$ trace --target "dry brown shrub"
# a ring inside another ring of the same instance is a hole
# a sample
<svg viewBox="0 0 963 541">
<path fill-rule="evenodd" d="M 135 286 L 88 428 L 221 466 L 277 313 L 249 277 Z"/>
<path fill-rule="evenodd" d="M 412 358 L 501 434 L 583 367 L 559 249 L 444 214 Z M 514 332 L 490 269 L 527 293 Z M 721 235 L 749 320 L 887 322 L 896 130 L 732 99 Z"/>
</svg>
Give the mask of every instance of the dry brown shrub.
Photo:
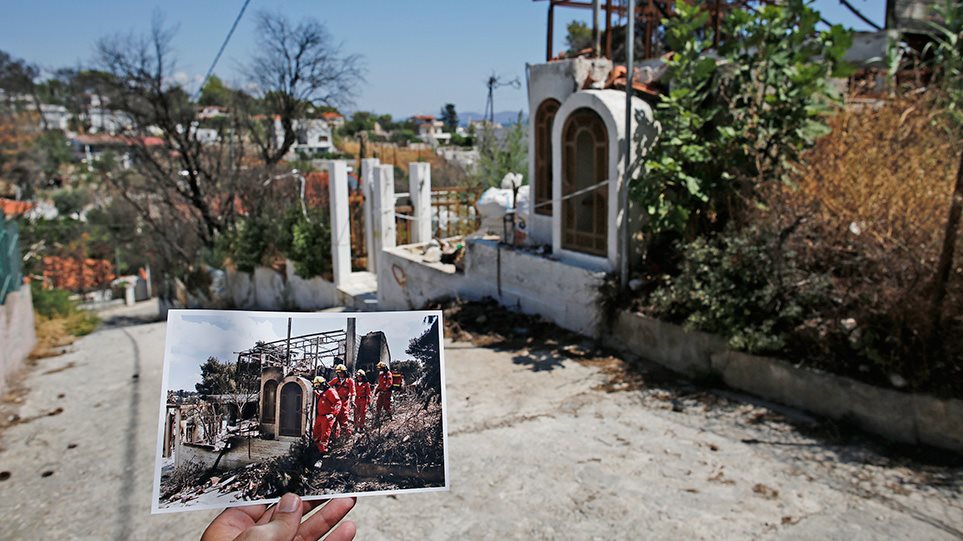
<svg viewBox="0 0 963 541">
<path fill-rule="evenodd" d="M 959 245 L 943 314 L 944 326 L 939 352 L 923 349 L 928 332 L 925 314 L 932 295 L 931 288 L 945 227 L 961 146 L 959 137 L 953 135 L 929 97 L 924 94 L 844 110 L 829 121 L 832 133 L 818 141 L 804 156 L 796 177 L 797 187 L 775 187 L 766 195 L 770 209 L 760 218 L 775 221 L 782 229 L 795 225 L 785 243 L 810 270 L 831 276 L 838 310 L 809 328 L 812 341 L 806 347 L 819 350 L 828 357 L 843 358 L 848 351 L 871 361 L 880 378 L 889 381 L 891 373 L 902 374 L 918 386 L 930 388 L 949 377 L 953 381 L 963 377 L 963 241 Z M 858 324 L 855 329 L 841 329 L 840 322 L 851 317 Z M 859 370 L 867 373 L 865 364 Z"/>
<path fill-rule="evenodd" d="M 392 165 L 400 168 L 407 176 L 408 164 L 414 162 L 428 162 L 431 166 L 433 187 L 461 186 L 469 180 L 465 172 L 456 166 L 449 164 L 431 149 L 418 149 L 403 147 L 390 143 L 368 142 L 368 157 L 378 158 L 383 165 Z M 360 152 L 360 146 L 357 141 L 345 139 L 341 142 L 340 147 L 342 151 L 357 156 Z M 407 186 L 407 178 L 395 178 L 396 184 Z"/>
</svg>

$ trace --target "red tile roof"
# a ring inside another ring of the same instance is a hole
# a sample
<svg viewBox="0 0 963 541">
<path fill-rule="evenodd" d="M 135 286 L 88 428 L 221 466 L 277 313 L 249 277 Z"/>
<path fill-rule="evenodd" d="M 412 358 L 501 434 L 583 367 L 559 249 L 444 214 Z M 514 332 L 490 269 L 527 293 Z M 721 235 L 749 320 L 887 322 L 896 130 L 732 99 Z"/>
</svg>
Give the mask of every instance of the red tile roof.
<svg viewBox="0 0 963 541">
<path fill-rule="evenodd" d="M 622 65 L 615 65 L 608 76 L 604 86 L 606 88 L 614 88 L 624 90 L 626 87 L 627 75 L 627 68 Z M 661 93 L 656 86 L 644 83 L 638 81 L 633 77 L 632 89 L 636 91 L 653 96 L 657 96 Z"/>
<path fill-rule="evenodd" d="M 47 287 L 76 291 L 81 291 L 103 286 L 109 284 L 115 277 L 112 265 L 108 260 L 68 258 L 53 256 L 44 256 L 43 261 L 43 284 Z"/>
<path fill-rule="evenodd" d="M 34 203 L 27 201 L 21 201 L 4 198 L 0 198 L 0 213 L 6 216 L 13 217 L 22 215 L 34 208 Z"/>
</svg>

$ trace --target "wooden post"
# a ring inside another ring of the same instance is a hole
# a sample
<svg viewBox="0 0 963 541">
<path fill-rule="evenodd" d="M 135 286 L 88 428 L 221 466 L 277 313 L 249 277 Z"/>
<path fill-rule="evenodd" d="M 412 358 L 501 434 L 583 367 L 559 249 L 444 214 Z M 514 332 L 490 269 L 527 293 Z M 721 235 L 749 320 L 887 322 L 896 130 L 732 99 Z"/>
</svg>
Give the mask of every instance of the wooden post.
<svg viewBox="0 0 963 541">
<path fill-rule="evenodd" d="M 546 61 L 550 61 L 553 56 L 553 29 L 554 7 L 554 0 L 549 0 L 547 28 L 547 38 Z"/>
</svg>

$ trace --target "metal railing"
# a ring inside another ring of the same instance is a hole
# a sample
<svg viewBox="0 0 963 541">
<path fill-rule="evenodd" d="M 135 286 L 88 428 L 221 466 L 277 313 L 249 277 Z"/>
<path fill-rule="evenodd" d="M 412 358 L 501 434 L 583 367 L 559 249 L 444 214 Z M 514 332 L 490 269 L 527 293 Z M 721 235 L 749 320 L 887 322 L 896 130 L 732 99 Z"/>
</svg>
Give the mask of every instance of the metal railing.
<svg viewBox="0 0 963 541">
<path fill-rule="evenodd" d="M 21 256 L 19 246 L 19 233 L 16 221 L 8 220 L 0 213 L 0 306 L 4 303 L 7 295 L 18 290 L 22 283 Z"/>
</svg>

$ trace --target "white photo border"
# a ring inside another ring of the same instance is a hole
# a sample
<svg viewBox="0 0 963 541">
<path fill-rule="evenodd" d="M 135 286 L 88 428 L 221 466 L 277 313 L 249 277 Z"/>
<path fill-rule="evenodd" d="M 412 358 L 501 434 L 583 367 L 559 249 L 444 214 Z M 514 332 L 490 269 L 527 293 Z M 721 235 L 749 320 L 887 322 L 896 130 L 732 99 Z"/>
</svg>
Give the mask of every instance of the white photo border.
<svg viewBox="0 0 963 541">
<path fill-rule="evenodd" d="M 381 315 L 404 314 L 416 317 L 436 316 L 438 320 L 440 376 L 441 380 L 441 403 L 444 462 L 444 486 L 433 487 L 314 495 L 299 495 L 303 501 L 327 500 L 336 498 L 399 495 L 419 493 L 445 492 L 450 490 L 449 448 L 448 431 L 443 311 L 439 310 L 353 312 L 295 312 L 193 309 L 170 309 L 168 313 L 163 362 L 161 395 L 159 401 L 158 424 L 151 506 L 151 515 L 192 511 L 217 510 L 254 505 L 277 503 L 281 498 L 272 498 L 256 500 L 244 500 L 223 504 L 205 504 L 183 505 L 160 508 L 160 488 L 163 457 L 163 447 L 172 342 L 172 318 L 184 315 L 197 316 L 235 314 L 239 316 L 276 318 L 283 317 L 310 319 L 376 318 Z"/>
</svg>

